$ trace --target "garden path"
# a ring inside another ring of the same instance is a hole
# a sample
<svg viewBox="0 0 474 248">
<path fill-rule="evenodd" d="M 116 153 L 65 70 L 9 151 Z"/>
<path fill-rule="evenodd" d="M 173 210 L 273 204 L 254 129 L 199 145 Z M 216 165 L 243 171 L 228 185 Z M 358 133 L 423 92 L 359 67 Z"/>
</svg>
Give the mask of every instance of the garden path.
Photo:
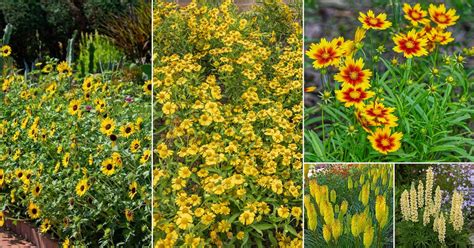
<svg viewBox="0 0 474 248">
<path fill-rule="evenodd" d="M 4 229 L 0 229 L 0 247 L 3 248 L 32 248 L 36 247 L 35 245 L 25 240 L 9 231 Z"/>
</svg>

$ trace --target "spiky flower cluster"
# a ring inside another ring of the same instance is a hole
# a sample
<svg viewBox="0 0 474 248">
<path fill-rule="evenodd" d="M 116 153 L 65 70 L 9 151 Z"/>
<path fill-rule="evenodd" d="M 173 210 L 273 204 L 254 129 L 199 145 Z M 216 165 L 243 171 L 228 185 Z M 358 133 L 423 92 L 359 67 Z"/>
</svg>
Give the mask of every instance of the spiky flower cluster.
<svg viewBox="0 0 474 248">
<path fill-rule="evenodd" d="M 423 191 L 423 184 L 421 180 L 418 183 L 418 193 L 413 182 L 411 186 L 410 191 L 406 190 L 403 191 L 400 198 L 400 207 L 404 221 L 418 222 L 418 215 L 420 210 L 423 216 L 423 226 L 428 226 L 431 222 L 431 217 L 434 217 L 433 226 L 433 231 L 437 233 L 439 242 L 444 244 L 446 233 L 446 214 L 441 209 L 443 195 L 440 186 L 436 187 L 434 200 L 432 197 L 432 190 L 434 178 L 434 174 L 431 166 L 426 172 L 426 187 Z M 463 194 L 455 190 L 452 197 L 451 209 L 449 215 L 449 223 L 452 224 L 454 231 L 458 232 L 462 231 L 464 222 L 462 210 L 463 202 Z"/>
</svg>

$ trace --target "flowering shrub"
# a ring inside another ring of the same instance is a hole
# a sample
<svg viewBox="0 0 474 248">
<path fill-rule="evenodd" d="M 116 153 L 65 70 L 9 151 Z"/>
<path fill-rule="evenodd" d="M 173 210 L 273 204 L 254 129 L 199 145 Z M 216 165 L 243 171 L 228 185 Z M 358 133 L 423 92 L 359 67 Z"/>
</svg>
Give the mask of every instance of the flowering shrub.
<svg viewBox="0 0 474 248">
<path fill-rule="evenodd" d="M 27 220 L 39 226 L 42 233 L 48 233 L 62 241 L 64 247 L 71 245 L 97 247 L 102 246 L 146 244 L 150 242 L 151 222 L 150 193 L 146 186 L 151 182 L 149 161 L 151 156 L 150 143 L 150 91 L 143 82 L 132 82 L 124 79 L 119 72 L 107 78 L 100 74 L 90 75 L 84 78 L 78 78 L 69 64 L 51 59 L 42 63 L 36 63 L 37 68 L 26 74 L 17 73 L 14 67 L 4 67 L 0 80 L 2 85 L 0 111 L 0 182 L 1 212 L 0 225 L 4 224 L 4 217 Z"/>
<path fill-rule="evenodd" d="M 317 105 L 306 108 L 305 130 L 306 144 L 305 158 L 307 162 L 322 161 L 431 161 L 436 160 L 457 161 L 473 160 L 473 147 L 474 143 L 469 126 L 472 122 L 472 82 L 469 78 L 470 72 L 464 69 L 465 56 L 473 56 L 474 48 L 461 50 L 449 30 L 459 18 L 454 9 L 447 9 L 444 4 L 430 4 L 427 10 L 419 4 L 414 5 L 404 4 L 402 11 L 392 18 L 386 14 L 372 11 L 361 12 L 358 19 L 362 26 L 356 28 L 354 38 L 338 37 L 329 40 L 324 37 L 316 43 L 311 44 L 306 54 L 321 77 L 320 100 Z M 307 94 L 316 91 L 317 86 L 306 87 Z M 399 20 L 398 15 L 403 15 L 404 20 Z M 386 52 L 387 47 L 394 52 Z"/>
<path fill-rule="evenodd" d="M 450 197 L 451 201 L 450 207 L 442 205 L 446 197 L 440 187 L 436 185 L 433 171 L 431 167 L 426 170 L 426 180 L 424 184 L 420 179 L 416 185 L 413 181 L 409 189 L 404 189 L 400 196 L 399 202 L 400 208 L 400 216 L 398 216 L 396 227 L 397 233 L 396 242 L 402 246 L 404 245 L 430 247 L 437 246 L 460 247 L 467 247 L 472 246 L 469 236 L 469 232 L 464 223 L 463 209 L 464 205 L 464 194 L 455 189 Z M 434 196 L 433 195 L 433 190 L 435 186 Z"/>
<path fill-rule="evenodd" d="M 306 218 L 304 235 L 305 239 L 305 246 L 312 247 L 384 247 L 392 243 L 392 216 L 393 210 L 392 206 L 393 200 L 393 165 L 331 165 L 309 176 L 306 184 L 304 200 L 305 214 Z M 325 172 L 327 170 L 334 171 L 334 167 L 339 171 L 345 169 L 349 170 L 349 176 L 341 175 L 335 176 Z"/>
<path fill-rule="evenodd" d="M 273 247 L 302 247 L 301 220 L 302 216 L 301 177 L 302 114 L 301 97 L 301 28 L 291 8 L 277 1 L 267 1 L 250 12 L 237 12 L 235 6 L 226 0 L 217 7 L 200 6 L 193 2 L 188 6 L 179 8 L 176 4 L 157 1 L 154 8 L 154 77 L 155 124 L 153 185 L 154 189 L 154 233 L 155 247 L 189 246 L 194 247 L 214 246 Z M 273 24 L 274 30 L 267 28 Z"/>
</svg>

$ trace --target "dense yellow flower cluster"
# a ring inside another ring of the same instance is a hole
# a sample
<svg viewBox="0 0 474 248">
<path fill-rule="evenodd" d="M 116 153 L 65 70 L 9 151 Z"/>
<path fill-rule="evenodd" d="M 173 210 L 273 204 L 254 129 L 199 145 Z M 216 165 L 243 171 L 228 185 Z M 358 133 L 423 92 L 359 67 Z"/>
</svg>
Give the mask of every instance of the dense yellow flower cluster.
<svg viewBox="0 0 474 248">
<path fill-rule="evenodd" d="M 447 222 L 445 215 L 448 215 L 441 210 L 442 200 L 442 192 L 439 186 L 436 187 L 434 200 L 432 194 L 432 190 L 434 178 L 434 174 L 431 167 L 426 170 L 426 187 L 423 193 L 423 184 L 421 180 L 418 183 L 418 193 L 413 182 L 410 191 L 404 190 L 401 195 L 400 202 L 400 207 L 404 221 L 419 222 L 418 214 L 420 210 L 423 214 L 423 226 L 428 226 L 431 222 L 431 217 L 434 217 L 433 224 L 433 229 L 438 235 L 438 239 L 440 243 L 445 243 L 446 227 Z M 462 210 L 463 204 L 463 194 L 455 190 L 453 193 L 451 207 L 449 215 L 449 223 L 452 224 L 454 231 L 459 232 L 463 229 L 464 222 Z"/>
<path fill-rule="evenodd" d="M 392 227 L 388 224 L 391 219 L 391 205 L 393 182 L 393 165 L 332 165 L 325 169 L 328 173 L 317 174 L 309 178 L 308 187 L 309 194 L 305 195 L 304 200 L 305 212 L 307 220 L 305 228 L 309 231 L 308 235 L 323 238 L 329 247 L 347 247 L 362 244 L 366 247 L 378 246 L 382 245 L 382 230 Z M 347 188 L 342 191 L 338 184 L 341 179 L 347 182 Z M 355 200 L 353 196 L 359 194 L 359 199 Z M 321 185 L 318 181 L 326 183 Z"/>
<path fill-rule="evenodd" d="M 194 1 L 186 7 L 179 7 L 174 4 L 158 1 L 155 6 L 154 81 L 155 120 L 154 191 L 154 247 L 167 247 L 184 245 L 193 247 L 239 245 L 254 245 L 290 247 L 301 247 L 302 200 L 301 193 L 301 124 L 302 119 L 301 88 L 302 71 L 301 46 L 301 26 L 295 19 L 291 9 L 278 1 L 270 1 L 250 12 L 237 13 L 229 0 L 216 7 L 200 6 Z M 279 25 L 279 30 L 268 30 L 267 15 L 271 11 L 283 25 Z"/>
</svg>

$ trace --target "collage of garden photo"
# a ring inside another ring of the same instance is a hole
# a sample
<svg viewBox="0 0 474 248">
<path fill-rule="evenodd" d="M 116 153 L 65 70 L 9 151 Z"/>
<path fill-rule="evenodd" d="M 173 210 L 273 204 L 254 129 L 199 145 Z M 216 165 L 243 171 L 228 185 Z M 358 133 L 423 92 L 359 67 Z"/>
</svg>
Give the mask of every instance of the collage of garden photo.
<svg viewBox="0 0 474 248">
<path fill-rule="evenodd" d="M 0 9 L 0 248 L 138 247 L 153 248 L 189 247 L 258 248 L 314 248 L 325 247 L 386 248 L 474 247 L 474 2 L 470 0 L 159 0 L 1 0 Z"/>
</svg>

